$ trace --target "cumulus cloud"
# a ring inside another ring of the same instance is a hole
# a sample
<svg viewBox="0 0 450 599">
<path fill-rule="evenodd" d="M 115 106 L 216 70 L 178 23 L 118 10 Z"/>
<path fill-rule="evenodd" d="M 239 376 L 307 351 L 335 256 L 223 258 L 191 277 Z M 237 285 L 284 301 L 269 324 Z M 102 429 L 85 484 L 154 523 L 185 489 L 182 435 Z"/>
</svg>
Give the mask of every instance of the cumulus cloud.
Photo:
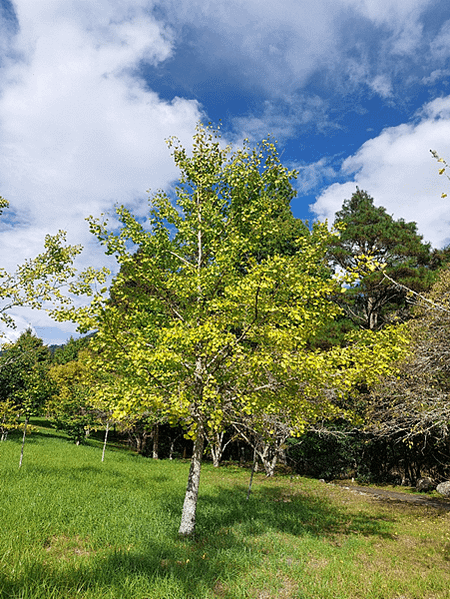
<svg viewBox="0 0 450 599">
<path fill-rule="evenodd" d="M 336 183 L 325 189 L 311 208 L 320 219 L 334 220 L 334 213 L 341 208 L 343 200 L 349 198 L 357 186 L 365 190 L 374 197 L 375 204 L 384 206 L 394 217 L 417 222 L 420 233 L 436 247 L 442 247 L 450 243 L 450 205 L 447 199 L 441 199 L 441 192 L 448 192 L 450 184 L 446 179 L 438 176 L 438 165 L 429 152 L 431 148 L 444 157 L 450 157 L 450 97 L 438 99 L 424 106 L 418 121 L 386 129 L 378 136 L 364 143 L 358 151 L 343 162 L 341 174 L 351 180 L 344 183 Z"/>
<path fill-rule="evenodd" d="M 99 266 L 108 262 L 90 235 L 85 217 L 111 209 L 115 202 L 133 205 L 135 212 L 142 214 L 148 210 L 146 190 L 168 187 L 178 175 L 164 140 L 175 133 L 185 145 L 190 146 L 195 126 L 202 115 L 201 106 L 195 101 L 177 97 L 164 101 L 136 74 L 141 63 L 156 64 L 169 58 L 174 50 L 171 30 L 153 16 L 149 2 L 143 0 L 87 3 L 76 0 L 16 0 L 14 4 L 16 20 L 0 16 L 0 64 L 2 68 L 0 83 L 0 193 L 10 201 L 11 209 L 5 212 L 0 223 L 0 246 L 2 250 L 2 266 L 11 271 L 18 264 L 42 251 L 45 234 L 65 229 L 70 243 L 82 243 L 86 249 L 78 263 L 81 268 L 89 264 Z M 46 313 L 15 311 L 20 329 L 27 320 L 48 327 L 51 323 Z M 61 325 L 59 330 L 73 332 L 73 325 Z"/>
<path fill-rule="evenodd" d="M 102 265 L 106 260 L 90 236 L 84 217 L 110 209 L 115 202 L 130 204 L 140 216 L 146 212 L 146 189 L 169 188 L 178 175 L 164 140 L 174 134 L 189 148 L 196 123 L 206 115 L 193 90 L 190 65 L 179 57 L 184 49 L 195 62 L 196 77 L 226 78 L 227 91 L 235 89 L 250 100 L 245 109 L 229 112 L 235 139 L 264 137 L 270 132 L 284 141 L 295 138 L 299 131 L 330 131 L 330 127 L 339 128 L 339 109 L 331 100 L 358 90 L 393 102 L 410 74 L 419 82 L 436 82 L 447 74 L 446 60 L 450 51 L 448 21 L 425 30 L 425 16 L 432 6 L 431 0 L 304 0 L 283 0 L 282 5 L 266 0 L 113 0 L 14 0 L 14 13 L 0 10 L 0 194 L 10 199 L 11 209 L 0 221 L 1 264 L 8 269 L 41 251 L 45 234 L 67 229 L 70 243 L 83 243 L 87 249 L 80 264 Z M 416 122 L 385 131 L 346 160 L 340 175 L 365 188 L 383 202 L 391 184 L 381 184 L 381 175 L 392 178 L 399 189 L 391 208 L 409 220 L 417 220 L 418 206 L 433 194 L 420 191 L 419 179 L 422 174 L 440 202 L 439 183 L 428 149 L 433 146 L 445 156 L 448 120 L 446 99 L 426 106 Z M 311 165 L 301 164 L 299 187 L 305 193 L 335 174 L 328 160 Z M 184 77 L 184 88 L 171 96 L 166 85 L 164 99 L 143 76 L 146 67 L 153 70 L 156 82 L 164 64 L 170 74 L 178 65 L 177 82 Z M 351 193 L 350 188 L 337 185 L 324 192 L 316 206 L 319 214 L 331 215 Z M 433 211 L 442 229 L 444 213 L 437 207 Z M 213 96 L 216 88 L 207 80 L 209 97 Z M 410 156 L 395 161 L 396 151 Z M 424 231 L 431 239 L 431 220 Z M 420 57 L 420 73 L 412 72 Z M 428 175 L 418 164 L 429 164 Z"/>
<path fill-rule="evenodd" d="M 180 98 L 165 102 L 145 86 L 145 82 L 133 75 L 140 61 L 155 62 L 166 60 L 173 50 L 169 31 L 145 10 L 146 3 L 102 2 L 86 5 L 73 0 L 33 2 L 17 0 L 16 7 L 20 29 L 12 40 L 2 73 L 0 104 L 0 166 L 1 194 L 8 198 L 21 223 L 21 227 L 1 233 L 1 245 L 11 250 L 3 261 L 5 266 L 36 253 L 45 233 L 63 228 L 68 230 L 72 241 L 87 241 L 87 232 L 84 217 L 110 207 L 116 201 L 125 203 L 146 197 L 146 189 L 167 186 L 177 175 L 164 139 L 175 133 L 188 145 L 201 112 L 197 102 Z"/>
</svg>

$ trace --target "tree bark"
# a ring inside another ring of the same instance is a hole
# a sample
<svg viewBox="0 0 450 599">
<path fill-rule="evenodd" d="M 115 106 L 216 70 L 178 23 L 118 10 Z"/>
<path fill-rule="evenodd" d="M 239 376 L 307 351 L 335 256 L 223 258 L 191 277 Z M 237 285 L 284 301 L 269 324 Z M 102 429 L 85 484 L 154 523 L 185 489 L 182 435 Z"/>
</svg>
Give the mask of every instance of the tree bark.
<svg viewBox="0 0 450 599">
<path fill-rule="evenodd" d="M 104 462 L 106 448 L 108 435 L 110 423 L 107 421 L 106 429 L 105 432 L 103 448 L 102 455 L 102 460 L 100 461 Z"/>
<path fill-rule="evenodd" d="M 212 439 L 209 446 L 214 467 L 219 468 L 221 460 L 226 447 L 232 441 L 231 437 L 225 444 L 224 441 L 225 435 L 225 431 L 211 433 Z"/>
<path fill-rule="evenodd" d="M 367 305 L 368 323 L 370 330 L 376 330 L 378 323 L 378 309 L 376 305 L 376 299 L 369 296 Z"/>
<path fill-rule="evenodd" d="M 183 507 L 180 527 L 179 532 L 179 536 L 189 536 L 193 534 L 195 530 L 196 516 L 196 511 L 198 496 L 200 477 L 201 465 L 204 443 L 204 431 L 202 425 L 197 428 L 197 436 L 194 443 L 193 454 L 191 460 L 190 468 L 186 492 Z"/>
<path fill-rule="evenodd" d="M 26 437 L 26 431 L 28 423 L 28 417 L 26 417 L 24 425 L 23 439 L 22 442 L 20 458 L 19 465 L 19 469 L 20 469 L 22 464 L 23 458 L 25 441 Z"/>
<path fill-rule="evenodd" d="M 159 456 L 159 425 L 160 424 L 156 423 L 153 428 L 153 442 L 152 457 L 157 460 Z"/>
</svg>

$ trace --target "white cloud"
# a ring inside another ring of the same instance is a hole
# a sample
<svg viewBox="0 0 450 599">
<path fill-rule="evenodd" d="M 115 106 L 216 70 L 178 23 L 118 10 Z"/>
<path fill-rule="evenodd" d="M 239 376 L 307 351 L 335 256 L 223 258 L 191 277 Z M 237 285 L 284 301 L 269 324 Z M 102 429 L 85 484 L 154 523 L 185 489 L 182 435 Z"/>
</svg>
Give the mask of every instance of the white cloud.
<svg viewBox="0 0 450 599">
<path fill-rule="evenodd" d="M 380 96 L 384 98 L 388 97 L 392 95 L 392 85 L 390 79 L 385 75 L 377 75 L 368 85 Z"/>
<path fill-rule="evenodd" d="M 348 157 L 342 164 L 342 174 L 351 177 L 351 181 L 341 184 L 333 184 L 322 193 L 312 208 L 320 219 L 334 220 L 334 213 L 341 208 L 343 200 L 350 198 L 356 186 L 367 191 L 375 199 L 375 204 L 384 206 L 394 217 L 417 222 L 420 233 L 436 247 L 442 247 L 450 242 L 450 202 L 440 197 L 442 192 L 449 192 L 450 184 L 447 179 L 438 176 L 438 165 L 429 152 L 431 148 L 444 157 L 450 157 L 450 97 L 434 100 L 423 108 L 421 120 L 415 124 L 405 124 L 384 130 L 379 136 L 364 143 L 355 155 Z"/>
<path fill-rule="evenodd" d="M 294 168 L 298 171 L 298 177 L 295 185 L 300 195 L 308 194 L 319 187 L 323 186 L 324 180 L 333 178 L 337 175 L 336 171 L 326 158 L 322 158 L 318 161 L 310 164 L 293 164 Z"/>
<path fill-rule="evenodd" d="M 322 82 L 335 88 L 339 84 L 344 92 L 350 70 L 353 83 L 372 85 L 372 89 L 383 97 L 390 95 L 390 78 L 400 67 L 399 60 L 416 57 L 416 52 L 424 41 L 421 19 L 425 10 L 432 4 L 430 0 L 403 0 L 397 3 L 390 0 L 283 0 L 281 5 L 270 0 L 248 0 L 244 3 L 239 0 L 167 0 L 164 4 L 170 23 L 181 35 L 187 23 L 192 29 L 200 59 L 207 63 L 219 63 L 232 65 L 233 71 L 240 74 L 242 82 L 253 88 L 257 87 L 276 98 L 285 96 L 305 85 L 312 76 L 323 77 Z"/>
<path fill-rule="evenodd" d="M 448 78 L 450 74 L 450 70 L 448 69 L 437 69 L 433 71 L 427 77 L 423 77 L 421 81 L 423 85 L 432 85 L 439 81 L 439 80 Z"/>
<path fill-rule="evenodd" d="M 0 85 L 0 194 L 9 199 L 15 218 L 15 226 L 8 226 L 7 212 L 3 215 L 0 230 L 1 266 L 12 271 L 16 265 L 42 251 L 45 234 L 55 234 L 59 228 L 67 230 L 69 243 L 81 243 L 86 247 L 78 266 L 112 264 L 95 243 L 84 220 L 86 216 L 110 209 L 115 202 L 133 204 L 136 213 L 147 213 L 147 188 L 166 188 L 178 175 L 164 140 L 175 133 L 186 146 L 190 145 L 196 124 L 202 115 L 198 102 L 175 97 L 172 101 L 163 101 L 134 74 L 141 62 L 156 64 L 169 58 L 173 50 L 172 31 L 152 17 L 150 3 L 142 0 L 109 2 L 102 0 L 92 3 L 75 0 L 15 0 L 15 8 L 19 27 L 16 32 L 8 21 L 1 22 L 0 63 L 2 70 Z M 51 322 L 46 313 L 20 311 L 14 311 L 20 328 L 32 321 L 47 330 Z M 72 334 L 74 326 L 59 324 L 59 330 Z M 53 328 L 52 339 L 58 339 Z"/>
<path fill-rule="evenodd" d="M 437 98 L 423 107 L 422 113 L 424 120 L 429 119 L 437 120 L 450 118 L 450 96 L 444 97 Z"/>
<path fill-rule="evenodd" d="M 431 53 L 434 58 L 447 58 L 450 52 L 450 20 L 446 20 L 443 24 L 438 34 L 435 39 L 431 42 L 430 47 Z"/>
<path fill-rule="evenodd" d="M 9 54 L 21 59 L 9 59 L 3 69 L 0 92 L 0 168 L 1 194 L 9 199 L 12 207 L 25 222 L 20 230 L 4 231 L 0 237 L 2 247 L 12 251 L 2 255 L 3 265 L 9 267 L 15 262 L 36 254 L 46 233 L 62 228 L 68 229 L 71 241 L 87 241 L 88 235 L 84 217 L 110 207 L 114 201 L 127 202 L 146 197 L 146 189 L 164 187 L 177 175 L 164 139 L 175 133 L 188 145 L 201 114 L 197 102 L 176 98 L 171 102 L 163 101 L 132 74 L 140 61 L 156 63 L 166 59 L 172 52 L 171 33 L 145 10 L 147 2 L 111 2 L 43 1 L 16 0 L 16 8 L 20 28 Z"/>
<path fill-rule="evenodd" d="M 400 27 L 405 23 L 409 23 L 411 19 L 418 16 L 431 2 L 431 0 L 403 0 L 400 2 L 394 2 L 391 0 L 341 0 L 342 4 L 352 8 L 360 13 L 375 23 L 380 24 L 387 24 L 394 29 Z"/>
<path fill-rule="evenodd" d="M 0 322 L 0 345 L 5 342 L 15 342 L 19 337 L 21 333 L 27 329 L 31 329 L 33 333 L 39 337 L 45 336 L 45 343 L 49 345 L 54 344 L 63 344 L 70 336 L 79 337 L 74 324 L 68 322 L 58 323 L 57 327 L 55 323 L 44 311 L 33 310 L 26 308 L 12 310 L 11 314 L 14 318 L 16 324 L 16 328 L 7 327 Z"/>
<path fill-rule="evenodd" d="M 283 140 L 294 136 L 300 125 L 306 126 L 313 125 L 318 131 L 336 127 L 330 121 L 327 115 L 328 105 L 316 95 L 304 96 L 293 94 L 290 98 L 285 98 L 283 102 L 273 102 L 268 100 L 264 103 L 261 114 L 250 114 L 246 116 L 240 116 L 233 119 L 234 128 L 239 132 L 240 137 L 259 141 L 264 138 L 270 133 L 278 139 Z"/>
</svg>

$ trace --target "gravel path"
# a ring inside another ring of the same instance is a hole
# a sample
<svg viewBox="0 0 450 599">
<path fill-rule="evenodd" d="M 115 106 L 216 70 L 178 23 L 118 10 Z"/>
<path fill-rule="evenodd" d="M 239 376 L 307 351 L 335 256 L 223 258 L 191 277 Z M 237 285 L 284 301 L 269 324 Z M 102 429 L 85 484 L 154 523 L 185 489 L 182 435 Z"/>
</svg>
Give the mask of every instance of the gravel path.
<svg viewBox="0 0 450 599">
<path fill-rule="evenodd" d="M 398 492 L 370 487 L 362 487 L 354 485 L 348 485 L 337 483 L 332 483 L 340 486 L 340 487 L 362 495 L 369 495 L 384 500 L 398 501 L 433 507 L 444 510 L 450 511 L 450 501 L 445 499 L 440 499 L 433 497 L 414 495 L 403 492 Z"/>
</svg>

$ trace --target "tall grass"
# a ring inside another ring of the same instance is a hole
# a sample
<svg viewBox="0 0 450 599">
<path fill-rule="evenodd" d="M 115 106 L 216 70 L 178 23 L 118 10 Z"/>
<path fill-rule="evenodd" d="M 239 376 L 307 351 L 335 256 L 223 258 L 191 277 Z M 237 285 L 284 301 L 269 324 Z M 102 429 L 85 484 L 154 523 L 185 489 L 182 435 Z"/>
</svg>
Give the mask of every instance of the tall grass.
<svg viewBox="0 0 450 599">
<path fill-rule="evenodd" d="M 0 445 L 0 598 L 169 599 L 313 598 L 442 599 L 450 596 L 450 541 L 448 513 L 416 506 L 387 504 L 309 479 L 281 477 L 270 480 L 256 474 L 251 501 L 245 501 L 249 472 L 236 467 L 215 469 L 207 464 L 203 469 L 195 539 L 179 539 L 177 534 L 189 463 L 149 460 L 124 451 L 109 452 L 101 464 L 101 446 L 75 446 L 56 436 L 34 434 L 27 442 L 23 467 L 18 469 L 20 440 L 13 437 Z"/>
</svg>

